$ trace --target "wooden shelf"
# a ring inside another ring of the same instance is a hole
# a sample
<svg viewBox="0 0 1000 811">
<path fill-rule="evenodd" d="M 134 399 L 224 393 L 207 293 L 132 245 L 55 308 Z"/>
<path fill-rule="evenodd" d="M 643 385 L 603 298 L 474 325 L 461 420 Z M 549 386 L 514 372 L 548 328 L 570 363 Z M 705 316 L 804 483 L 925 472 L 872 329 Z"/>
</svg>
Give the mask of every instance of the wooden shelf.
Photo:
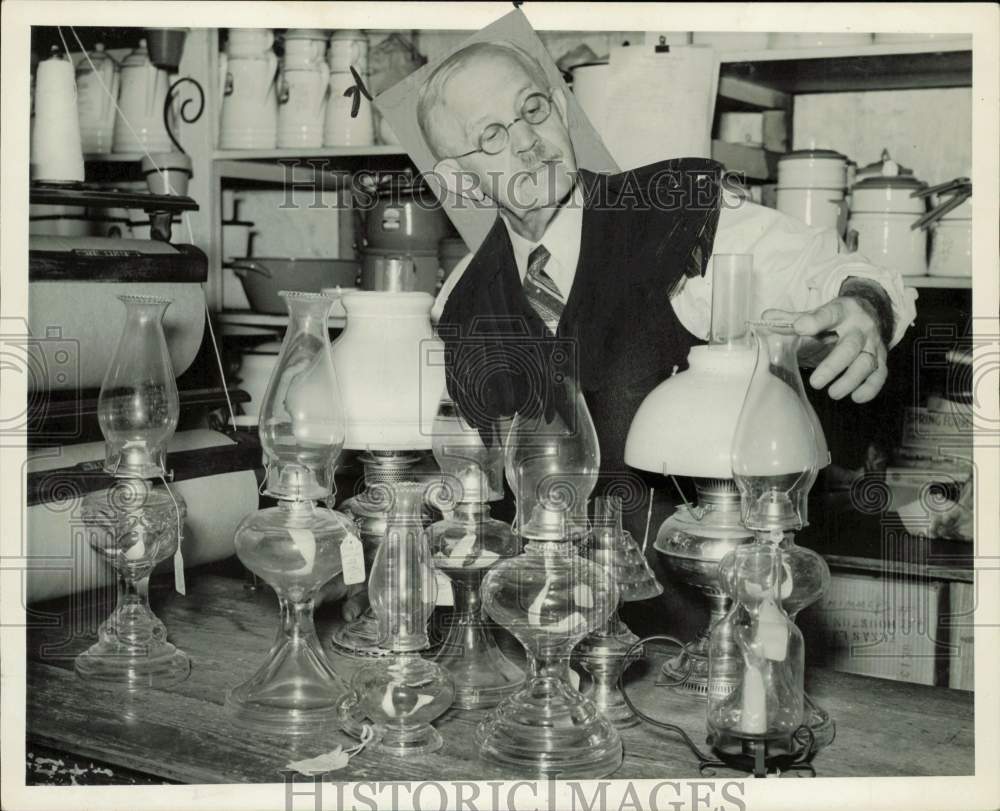
<svg viewBox="0 0 1000 811">
<path fill-rule="evenodd" d="M 969 87 L 972 81 L 971 39 L 958 37 L 953 39 L 846 47 L 783 49 L 727 52 L 720 55 L 721 64 L 720 87 L 723 79 L 736 79 L 757 87 L 760 94 L 766 89 L 791 95 L 803 93 L 863 91 L 941 87 Z"/>
<path fill-rule="evenodd" d="M 105 154 L 99 153 L 84 153 L 83 158 L 86 163 L 139 163 L 145 157 L 145 153 L 109 153 Z"/>
<path fill-rule="evenodd" d="M 281 159 L 338 158 L 372 157 L 393 156 L 404 156 L 408 154 L 400 145 L 368 145 L 367 146 L 273 149 L 251 149 L 243 150 L 221 149 L 213 151 L 213 159 L 230 161 L 235 160 L 247 161 L 262 160 L 275 161 Z"/>
<path fill-rule="evenodd" d="M 236 310 L 227 310 L 216 313 L 216 321 L 221 324 L 228 325 L 279 328 L 287 328 L 288 320 L 287 315 L 278 315 Z M 344 316 L 332 315 L 328 319 L 328 326 L 333 329 L 343 329 L 346 324 L 346 313 Z M 334 306 L 334 310 L 338 309 L 339 304 Z"/>
<path fill-rule="evenodd" d="M 921 288 L 960 289 L 972 289 L 972 277 L 924 276 L 902 276 L 906 287 Z"/>
<path fill-rule="evenodd" d="M 273 162 L 246 160 L 218 160 L 213 164 L 219 178 L 254 182 L 279 184 L 292 183 L 298 186 L 317 184 L 326 189 L 333 190 L 344 187 L 349 183 L 347 169 L 340 172 L 323 170 L 307 164 L 299 165 L 291 165 Z"/>
</svg>

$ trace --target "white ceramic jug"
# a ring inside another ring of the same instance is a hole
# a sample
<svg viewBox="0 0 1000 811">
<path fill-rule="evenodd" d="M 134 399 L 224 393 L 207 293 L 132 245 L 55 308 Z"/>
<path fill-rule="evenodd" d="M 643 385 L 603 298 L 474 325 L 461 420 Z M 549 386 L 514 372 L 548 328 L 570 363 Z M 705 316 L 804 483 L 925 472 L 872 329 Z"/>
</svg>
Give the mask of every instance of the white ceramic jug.
<svg viewBox="0 0 1000 811">
<path fill-rule="evenodd" d="M 268 29 L 230 29 L 226 55 L 220 55 L 220 72 L 222 80 L 222 106 L 220 130 L 220 147 L 226 149 L 273 149 L 277 144 L 278 105 L 277 100 L 277 57 L 271 48 L 274 34 Z"/>
<path fill-rule="evenodd" d="M 351 72 L 335 72 L 330 75 L 330 93 L 326 108 L 323 146 L 366 146 L 374 143 L 374 123 L 371 102 L 362 96 L 357 116 L 352 118 L 353 95 L 344 94 L 356 84 Z"/>
<path fill-rule="evenodd" d="M 169 75 L 154 65 L 149 57 L 145 39 L 141 39 L 138 47 L 122 62 L 120 75 L 119 112 L 116 117 L 113 138 L 113 152 L 120 153 L 170 151 L 172 147 L 164 120 L 164 109 L 170 85 Z M 175 110 L 169 112 L 172 129 L 175 125 Z"/>
<path fill-rule="evenodd" d="M 326 104 L 329 92 L 329 68 L 324 59 L 326 46 L 325 33 L 315 29 L 293 29 L 286 35 L 284 55 L 278 89 L 278 131 L 277 142 L 279 147 L 322 147 Z"/>
<path fill-rule="evenodd" d="M 87 153 L 106 154 L 111 152 L 116 111 L 115 106 L 119 91 L 119 70 L 117 62 L 107 54 L 103 43 L 97 43 L 87 59 L 81 57 L 76 67 L 77 105 L 83 152 Z"/>
</svg>

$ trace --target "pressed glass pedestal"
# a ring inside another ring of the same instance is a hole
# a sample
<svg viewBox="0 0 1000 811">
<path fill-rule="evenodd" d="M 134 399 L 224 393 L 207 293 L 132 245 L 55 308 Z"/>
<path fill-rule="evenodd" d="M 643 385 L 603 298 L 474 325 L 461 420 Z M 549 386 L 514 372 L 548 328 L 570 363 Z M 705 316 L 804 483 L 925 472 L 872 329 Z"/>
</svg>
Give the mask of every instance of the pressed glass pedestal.
<svg viewBox="0 0 1000 811">
<path fill-rule="evenodd" d="M 500 625 L 511 631 L 525 647 L 530 668 L 528 684 L 506 699 L 477 727 L 476 738 L 483 759 L 517 773 L 543 778 L 603 777 L 615 771 L 622 761 L 622 742 L 614 725 L 599 712 L 595 704 L 570 686 L 568 678 L 569 657 L 575 644 L 606 621 L 618 597 L 606 570 L 580 557 L 569 542 L 529 542 L 523 554 L 496 566 L 483 581 L 482 596 L 487 613 Z"/>
<path fill-rule="evenodd" d="M 244 519 L 236 533 L 237 553 L 245 566 L 274 588 L 279 601 L 280 623 L 276 637 L 263 664 L 250 679 L 229 691 L 225 703 L 236 722 L 265 732 L 285 734 L 303 734 L 338 725 L 337 700 L 344 692 L 345 684 L 333 668 L 322 649 L 313 624 L 313 598 L 319 588 L 341 572 L 340 547 L 352 527 L 345 517 L 307 501 L 281 501 L 277 507 L 260 510 Z"/>
<path fill-rule="evenodd" d="M 176 550 L 186 511 L 184 501 L 177 495 L 138 479 L 123 479 L 108 490 L 87 495 L 83 503 L 84 520 L 90 545 L 110 562 L 117 572 L 118 594 L 116 609 L 99 628 L 99 641 L 75 659 L 75 671 L 81 678 L 91 681 L 125 685 L 130 688 L 165 687 L 184 680 L 190 675 L 189 657 L 168 641 L 165 626 L 151 611 L 148 600 L 149 577 L 156 564 L 171 557 Z"/>
</svg>

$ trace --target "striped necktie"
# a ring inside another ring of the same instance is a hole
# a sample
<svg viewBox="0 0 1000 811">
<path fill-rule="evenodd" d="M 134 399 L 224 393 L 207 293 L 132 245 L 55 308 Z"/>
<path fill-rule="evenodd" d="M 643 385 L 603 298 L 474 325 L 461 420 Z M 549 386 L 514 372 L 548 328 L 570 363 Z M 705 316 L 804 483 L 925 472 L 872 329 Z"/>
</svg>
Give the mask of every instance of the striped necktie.
<svg viewBox="0 0 1000 811">
<path fill-rule="evenodd" d="M 526 298 L 550 331 L 555 333 L 565 305 L 563 297 L 556 283 L 545 273 L 544 268 L 550 257 L 550 253 L 543 245 L 539 245 L 529 254 L 528 268 L 523 284 Z"/>
</svg>

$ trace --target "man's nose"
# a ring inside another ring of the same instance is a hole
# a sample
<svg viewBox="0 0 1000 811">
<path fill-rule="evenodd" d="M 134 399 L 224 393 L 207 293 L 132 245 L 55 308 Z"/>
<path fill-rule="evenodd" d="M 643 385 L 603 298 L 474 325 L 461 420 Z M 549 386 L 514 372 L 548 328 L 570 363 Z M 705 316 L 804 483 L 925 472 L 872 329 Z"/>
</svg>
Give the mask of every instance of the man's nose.
<svg viewBox="0 0 1000 811">
<path fill-rule="evenodd" d="M 511 149 L 519 156 L 534 149 L 539 140 L 539 136 L 529 124 L 522 120 L 518 120 L 507 129 L 511 140 Z"/>
</svg>

